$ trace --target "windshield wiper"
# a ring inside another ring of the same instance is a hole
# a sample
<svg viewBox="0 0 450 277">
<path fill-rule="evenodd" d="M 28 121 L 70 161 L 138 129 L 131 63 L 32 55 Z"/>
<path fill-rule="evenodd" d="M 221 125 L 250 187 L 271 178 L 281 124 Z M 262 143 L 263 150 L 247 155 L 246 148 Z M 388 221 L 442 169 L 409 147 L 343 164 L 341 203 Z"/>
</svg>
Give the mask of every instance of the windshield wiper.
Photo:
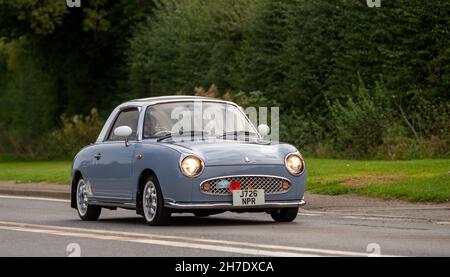
<svg viewBox="0 0 450 277">
<path fill-rule="evenodd" d="M 232 136 L 235 137 L 243 135 L 246 136 L 257 136 L 258 138 L 258 134 L 254 133 L 255 132 L 243 131 L 228 131 L 230 132 L 225 132 L 218 138 L 224 138 L 228 136 Z"/>
<path fill-rule="evenodd" d="M 167 133 L 169 134 L 166 134 L 157 138 L 157 142 L 159 142 L 166 139 L 171 138 L 172 138 L 172 133 Z"/>
<path fill-rule="evenodd" d="M 190 136 L 191 138 L 198 135 L 201 135 L 202 139 L 205 135 L 208 135 L 209 133 L 202 131 L 182 131 L 184 132 L 174 133 L 169 133 L 158 138 L 157 141 L 158 142 L 159 142 L 166 139 L 176 137 L 181 137 Z"/>
</svg>

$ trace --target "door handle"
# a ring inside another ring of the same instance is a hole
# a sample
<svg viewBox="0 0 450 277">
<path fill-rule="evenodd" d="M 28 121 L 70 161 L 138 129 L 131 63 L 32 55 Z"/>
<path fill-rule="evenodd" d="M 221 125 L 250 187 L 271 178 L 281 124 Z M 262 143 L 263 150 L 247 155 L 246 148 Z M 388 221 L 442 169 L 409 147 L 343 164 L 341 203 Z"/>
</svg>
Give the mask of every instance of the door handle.
<svg viewBox="0 0 450 277">
<path fill-rule="evenodd" d="M 98 153 L 93 156 L 98 160 L 102 157 L 101 153 Z"/>
</svg>

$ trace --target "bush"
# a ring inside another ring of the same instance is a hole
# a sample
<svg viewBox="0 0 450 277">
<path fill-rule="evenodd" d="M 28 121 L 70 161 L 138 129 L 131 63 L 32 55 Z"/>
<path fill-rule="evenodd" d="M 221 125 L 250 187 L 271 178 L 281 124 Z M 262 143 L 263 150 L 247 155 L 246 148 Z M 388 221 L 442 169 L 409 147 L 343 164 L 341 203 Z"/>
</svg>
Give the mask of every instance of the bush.
<svg viewBox="0 0 450 277">
<path fill-rule="evenodd" d="M 97 109 L 93 108 L 88 116 L 77 115 L 70 117 L 63 115 L 61 118 L 62 124 L 62 128 L 52 133 L 50 139 L 52 146 L 48 153 L 51 158 L 72 159 L 81 148 L 87 145 L 95 142 L 100 131 L 103 126 L 104 122 L 99 118 Z"/>
<path fill-rule="evenodd" d="M 331 132 L 333 144 L 338 152 L 346 152 L 349 157 L 358 158 L 363 158 L 370 157 L 370 155 L 376 153 L 377 147 L 382 144 L 384 135 L 386 131 L 386 127 L 389 119 L 389 115 L 381 104 L 376 102 L 376 98 L 370 95 L 368 91 L 361 82 L 358 89 L 358 93 L 355 100 L 349 97 L 344 105 L 339 102 L 341 101 L 336 101 L 330 105 L 331 119 L 329 126 Z M 382 98 L 386 96 L 377 95 L 377 97 Z"/>
<path fill-rule="evenodd" d="M 85 103 L 95 103 L 101 115 L 109 114 L 111 108 L 124 99 L 182 93 L 214 96 L 232 99 L 243 106 L 280 106 L 280 122 L 281 140 L 292 143 L 311 155 L 353 158 L 380 158 L 399 159 L 429 157 L 448 157 L 450 153 L 450 46 L 448 38 L 450 31 L 450 1 L 430 1 L 408 0 L 386 1 L 381 9 L 368 9 L 365 1 L 253 0 L 194 0 L 186 1 L 166 0 L 144 1 L 104 1 L 88 4 L 80 15 L 79 9 L 68 10 L 61 2 L 55 11 L 50 0 L 44 5 L 31 1 L 17 5 L 11 0 L 0 4 L 3 23 L 0 30 L 0 154 L 21 158 L 69 157 L 96 136 L 95 119 L 71 115 L 88 114 L 91 107 Z M 57 128 L 61 114 L 65 114 L 62 129 L 50 135 Z M 210 84 L 218 85 L 204 90 Z"/>
<path fill-rule="evenodd" d="M 343 105 L 339 100 L 335 100 L 329 107 L 331 114 L 327 129 L 331 130 L 323 140 L 332 144 L 334 153 L 339 157 L 348 158 L 406 159 L 448 157 L 450 152 L 450 107 L 450 103 L 435 103 L 424 97 L 418 97 L 416 93 L 412 101 L 404 108 L 397 98 L 385 87 L 382 78 L 372 90 L 367 89 L 361 80 L 355 99 L 349 97 Z M 334 155 L 330 152 L 329 157 Z"/>
</svg>

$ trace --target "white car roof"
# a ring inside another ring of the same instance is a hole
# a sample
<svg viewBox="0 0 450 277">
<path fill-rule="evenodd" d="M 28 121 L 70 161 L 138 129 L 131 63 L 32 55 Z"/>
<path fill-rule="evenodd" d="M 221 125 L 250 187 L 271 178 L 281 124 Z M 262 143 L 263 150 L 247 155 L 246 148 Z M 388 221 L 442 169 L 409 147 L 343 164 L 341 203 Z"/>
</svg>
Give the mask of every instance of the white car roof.
<svg viewBox="0 0 450 277">
<path fill-rule="evenodd" d="M 149 104 L 162 103 L 167 102 L 188 101 L 192 101 L 199 100 L 208 101 L 221 102 L 235 104 L 235 103 L 216 98 L 199 96 L 189 96 L 181 95 L 179 96 L 167 96 L 153 97 L 137 99 L 131 100 L 121 104 L 120 107 L 131 105 L 139 106 L 143 106 Z"/>
</svg>

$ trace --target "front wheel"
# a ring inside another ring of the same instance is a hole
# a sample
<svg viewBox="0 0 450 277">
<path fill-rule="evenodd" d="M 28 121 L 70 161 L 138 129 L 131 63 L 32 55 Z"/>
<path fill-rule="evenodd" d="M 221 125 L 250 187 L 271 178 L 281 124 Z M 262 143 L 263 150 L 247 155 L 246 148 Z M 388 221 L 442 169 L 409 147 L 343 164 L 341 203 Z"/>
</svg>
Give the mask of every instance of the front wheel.
<svg viewBox="0 0 450 277">
<path fill-rule="evenodd" d="M 274 221 L 279 222 L 291 222 L 295 220 L 297 216 L 299 208 L 297 207 L 293 208 L 282 208 L 275 211 L 271 212 L 271 215 Z"/>
<path fill-rule="evenodd" d="M 164 207 L 164 202 L 163 198 L 162 193 L 157 180 L 152 176 L 147 179 L 142 195 L 142 209 L 145 220 L 148 225 L 158 226 L 159 225 L 167 225 L 170 220 L 171 214 L 170 210 Z"/>
<path fill-rule="evenodd" d="M 82 178 L 78 181 L 76 193 L 77 207 L 78 214 L 81 219 L 87 221 L 94 221 L 98 219 L 101 213 L 101 209 L 103 209 L 99 206 L 88 205 L 87 189 L 85 181 Z"/>
</svg>

